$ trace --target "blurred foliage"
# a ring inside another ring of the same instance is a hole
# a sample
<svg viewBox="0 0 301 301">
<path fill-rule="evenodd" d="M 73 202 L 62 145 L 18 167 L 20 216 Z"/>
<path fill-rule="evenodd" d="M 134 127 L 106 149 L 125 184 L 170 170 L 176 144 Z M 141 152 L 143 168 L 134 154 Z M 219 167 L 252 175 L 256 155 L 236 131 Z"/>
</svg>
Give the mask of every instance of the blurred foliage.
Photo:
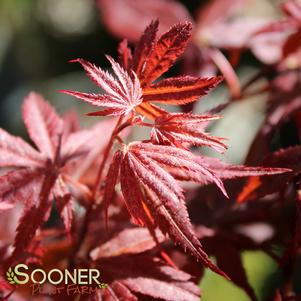
<svg viewBox="0 0 301 301">
<path fill-rule="evenodd" d="M 69 60 L 78 57 L 84 57 L 101 65 L 107 65 L 103 55 L 109 53 L 116 55 L 117 40 L 110 36 L 103 27 L 99 26 L 99 17 L 94 2 L 90 0 L 64 0 L 60 1 L 48 0 L 12 0 L 1 0 L 0 5 L 0 104 L 1 109 L 0 118 L 0 125 L 5 128 L 9 128 L 12 115 L 11 109 L 7 113 L 4 108 L 15 106 L 15 113 L 19 111 L 19 105 L 21 100 L 29 90 L 37 90 L 43 92 L 47 97 L 52 96 L 57 88 L 50 90 L 44 83 L 48 80 L 76 70 L 80 70 L 79 66 L 68 64 Z M 72 14 L 69 13 L 72 5 Z"/>
</svg>

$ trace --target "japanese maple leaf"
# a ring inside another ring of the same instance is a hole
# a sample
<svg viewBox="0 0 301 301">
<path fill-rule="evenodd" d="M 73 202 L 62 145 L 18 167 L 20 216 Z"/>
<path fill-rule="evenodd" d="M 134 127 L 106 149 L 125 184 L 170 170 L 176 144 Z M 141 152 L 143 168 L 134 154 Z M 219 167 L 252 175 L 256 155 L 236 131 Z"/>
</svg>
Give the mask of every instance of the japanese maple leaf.
<svg viewBox="0 0 301 301">
<path fill-rule="evenodd" d="M 154 105 L 153 102 L 169 105 L 169 104 L 176 105 L 190 103 L 195 101 L 200 97 L 207 94 L 209 90 L 213 88 L 221 81 L 221 77 L 199 77 L 185 76 L 169 78 L 155 83 L 154 82 L 172 66 L 176 60 L 183 52 L 191 35 L 191 24 L 187 22 L 177 24 L 164 34 L 157 40 L 156 35 L 159 25 L 158 21 L 153 21 L 146 29 L 138 43 L 133 54 L 124 42 L 120 48 L 120 63 L 122 67 L 111 58 L 109 57 L 116 79 L 108 73 L 88 62 L 81 59 L 74 60 L 81 64 L 89 76 L 97 85 L 103 89 L 106 94 L 95 94 L 70 91 L 63 90 L 62 92 L 70 95 L 96 106 L 101 106 L 108 109 L 100 112 L 91 113 L 88 115 L 121 115 L 126 114 L 134 110 L 148 118 L 153 119 L 166 111 Z"/>
<path fill-rule="evenodd" d="M 212 137 L 205 132 L 205 128 L 210 121 L 220 118 L 219 116 L 203 115 L 190 114 L 180 113 L 166 113 L 168 114 L 163 114 L 157 117 L 151 133 L 151 141 L 155 144 L 160 144 L 171 145 L 182 148 L 185 148 L 185 145 L 208 146 L 213 148 L 218 151 L 222 152 L 228 147 L 221 141 L 224 139 L 217 137 Z"/>
<path fill-rule="evenodd" d="M 129 13 L 128 17 L 117 18 L 118 22 L 112 22 L 113 19 L 107 16 L 119 15 L 119 10 L 113 9 L 119 0 L 116 1 L 99 1 L 100 6 L 103 10 L 105 23 L 112 32 L 132 42 L 135 35 L 135 41 L 138 40 L 137 35 L 138 29 L 142 33 L 141 26 L 146 26 L 146 20 L 159 18 L 161 27 L 157 29 L 159 34 L 167 30 L 166 23 L 171 25 L 170 21 L 174 19 L 174 24 L 182 20 L 191 21 L 192 17 L 186 12 L 180 2 L 176 1 L 165 1 L 158 0 L 150 2 L 146 0 L 140 1 L 127 0 L 129 1 L 122 1 L 122 5 Z M 239 83 L 237 77 L 230 64 L 220 51 L 213 50 L 211 46 L 215 46 L 206 38 L 200 38 L 198 22 L 197 21 L 192 43 L 188 46 L 183 58 L 186 59 L 183 65 L 184 69 L 189 71 L 184 74 L 194 74 L 199 76 L 201 74 L 213 74 L 217 72 L 215 64 L 216 64 L 224 76 L 229 85 L 231 92 L 239 93 Z M 215 23 L 219 23 L 227 24 L 230 17 L 234 15 L 234 11 L 240 2 L 246 2 L 245 0 L 231 1 L 222 0 L 220 1 L 210 1 L 206 7 L 202 6 L 202 14 L 197 18 L 202 24 L 202 31 L 207 38 L 208 32 L 212 32 Z M 228 40 L 232 41 L 234 35 L 236 40 L 244 34 L 240 33 L 236 34 L 230 36 L 224 33 L 216 35 L 218 40 Z M 129 23 L 140 23 L 128 29 Z M 199 48 L 196 44 L 200 44 L 200 40 L 205 40 Z M 145 38 L 145 42 L 151 41 L 152 33 L 147 40 Z M 195 62 L 201 59 L 200 66 Z M 141 22 L 137 22 L 137 18 L 142 18 Z M 196 53 L 191 53 L 194 48 Z M 169 12 L 167 17 L 165 11 Z M 207 72 L 202 72 L 205 68 Z M 192 107 L 192 104 L 186 107 Z M 191 69 L 187 64 L 191 65 Z M 145 62 L 141 61 L 142 65 Z"/>
<path fill-rule="evenodd" d="M 197 285 L 191 280 L 191 276 L 187 273 L 178 269 L 169 266 L 158 258 L 147 255 L 138 255 L 130 257 L 126 256 L 113 259 L 115 260 L 100 261 L 99 266 L 103 268 L 106 271 L 110 271 L 110 290 L 101 290 L 101 294 L 103 298 L 110 296 L 110 297 L 114 296 L 114 300 L 131 300 L 135 301 L 142 300 L 146 300 L 137 296 L 146 296 L 152 298 L 147 300 L 156 300 L 193 301 L 200 300 L 200 290 Z M 120 266 L 124 266 L 124 268 L 120 270 Z"/>
<path fill-rule="evenodd" d="M 101 128 L 99 124 L 90 130 L 85 130 L 73 132 L 67 131 L 63 121 L 49 104 L 39 94 L 31 93 L 24 100 L 22 111 L 25 125 L 31 139 L 36 144 L 37 150 L 20 138 L 11 135 L 0 128 L 0 167 L 16 168 L 0 177 L 0 209 L 7 209 L 13 207 L 18 201 L 24 205 L 24 213 L 20 220 L 15 241 L 15 253 L 23 252 L 35 233 L 36 229 L 40 227 L 49 215 L 53 198 L 55 199 L 57 208 L 68 231 L 70 230 L 72 218 L 72 211 L 71 194 L 67 185 L 68 177 L 72 177 L 71 171 L 79 158 L 88 153 L 91 146 L 95 145 L 95 139 L 92 139 Z"/>
<path fill-rule="evenodd" d="M 103 298 L 110 296 L 116 300 L 138 300 L 137 294 L 141 294 L 156 299 L 164 300 L 187 301 L 197 301 L 200 297 L 200 290 L 197 285 L 193 282 L 190 275 L 174 267 L 169 266 L 162 260 L 154 256 L 154 253 L 156 245 L 152 237 L 146 229 L 136 227 L 125 229 L 116 233 L 113 237 L 103 243 L 91 252 L 91 257 L 95 264 L 100 266 L 103 271 L 102 277 L 103 281 L 108 282 L 109 289 L 99 290 Z M 163 241 L 164 237 L 160 231 L 156 231 L 159 240 Z M 123 268 L 119 269 L 122 264 Z"/>
<path fill-rule="evenodd" d="M 114 194 L 114 189 L 119 177 L 121 185 L 121 190 L 128 210 L 133 219 L 134 223 L 141 225 L 145 225 L 150 228 L 158 226 L 162 232 L 167 233 L 176 242 L 180 243 L 184 249 L 188 249 L 196 258 L 216 272 L 225 275 L 210 261 L 198 239 L 194 235 L 187 211 L 183 191 L 178 181 L 193 181 L 204 185 L 212 182 L 216 184 L 222 191 L 226 195 L 224 187 L 220 179 L 216 174 L 223 178 L 229 178 L 237 176 L 244 176 L 262 174 L 271 174 L 280 173 L 287 170 L 277 169 L 247 168 L 239 167 L 231 171 L 231 167 L 225 168 L 224 164 L 214 161 L 206 161 L 186 150 L 171 146 L 134 142 L 124 147 L 123 151 L 117 151 L 115 155 L 107 176 L 104 197 L 105 208 L 107 209 L 108 205 Z"/>
<path fill-rule="evenodd" d="M 120 172 L 120 178 L 121 188 L 127 208 L 135 223 L 152 227 L 153 219 L 159 227 L 164 233 L 168 233 L 171 238 L 186 248 L 199 260 L 217 272 L 224 275 L 209 259 L 203 250 L 200 243 L 193 233 L 192 227 L 190 223 L 185 203 L 183 190 L 173 176 L 181 173 L 189 180 L 197 182 L 207 178 L 213 181 L 226 193 L 221 182 L 212 172 L 196 162 L 195 156 L 186 150 L 170 146 L 154 145 L 150 143 L 131 143 L 122 150 L 116 152 L 107 176 L 104 198 L 105 207 L 107 207 L 114 194 L 114 187 L 116 184 Z M 170 173 L 164 169 L 166 166 L 171 169 Z"/>
<path fill-rule="evenodd" d="M 93 94 L 69 91 L 67 90 L 62 90 L 61 92 L 74 96 L 90 104 L 106 108 L 106 110 L 92 113 L 88 115 L 98 115 L 102 116 L 107 115 L 125 115 L 129 113 L 142 102 L 142 92 L 139 81 L 136 74 L 132 71 L 131 75 L 126 71 L 117 63 L 111 57 L 107 56 L 108 59 L 111 63 L 114 72 L 117 78 L 116 79 L 111 75 L 109 73 L 82 59 L 78 59 L 71 62 L 80 62 L 89 76 L 96 84 L 106 92 L 106 95 L 98 94 Z"/>
</svg>

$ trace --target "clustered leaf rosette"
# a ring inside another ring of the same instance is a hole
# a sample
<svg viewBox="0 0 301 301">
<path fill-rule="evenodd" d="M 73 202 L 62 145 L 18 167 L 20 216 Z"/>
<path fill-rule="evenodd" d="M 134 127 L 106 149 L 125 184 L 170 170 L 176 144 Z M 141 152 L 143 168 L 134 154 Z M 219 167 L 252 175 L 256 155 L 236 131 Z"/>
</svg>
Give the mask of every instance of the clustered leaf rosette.
<svg viewBox="0 0 301 301">
<path fill-rule="evenodd" d="M 83 59 L 74 60 L 81 64 L 91 79 L 103 90 L 106 94 L 96 94 L 68 91 L 63 92 L 91 104 L 105 108 L 105 110 L 87 114 L 91 116 L 117 115 L 121 116 L 114 132 L 116 140 L 121 144 L 121 149 L 116 151 L 107 175 L 106 180 L 103 203 L 106 211 L 114 196 L 116 183 L 120 182 L 122 194 L 127 208 L 135 224 L 147 227 L 155 238 L 154 229 L 157 227 L 194 256 L 205 265 L 223 276 L 228 277 L 210 261 L 199 240 L 194 234 L 193 228 L 190 222 L 185 202 L 184 192 L 178 181 L 192 181 L 202 184 L 215 183 L 226 196 L 227 194 L 221 179 L 257 175 L 268 175 L 286 172 L 288 169 L 246 167 L 227 165 L 210 158 L 194 155 L 189 149 L 190 145 L 203 146 L 208 146 L 222 152 L 227 148 L 219 137 L 212 137 L 205 133 L 205 128 L 210 121 L 219 118 L 218 116 L 204 115 L 195 115 L 191 113 L 171 113 L 153 103 L 159 103 L 165 105 L 179 105 L 191 103 L 205 95 L 221 81 L 221 77 L 203 77 L 183 76 L 164 79 L 157 81 L 175 62 L 178 57 L 182 54 L 190 38 L 192 26 L 187 22 L 177 24 L 157 39 L 158 21 L 153 21 L 145 30 L 137 44 L 133 54 L 125 40 L 119 45 L 119 64 L 109 57 L 115 77 Z M 117 134 L 124 128 L 132 125 L 148 126 L 152 128 L 150 140 L 132 142 L 126 145 Z M 144 117 L 154 123 L 144 123 Z"/>
</svg>

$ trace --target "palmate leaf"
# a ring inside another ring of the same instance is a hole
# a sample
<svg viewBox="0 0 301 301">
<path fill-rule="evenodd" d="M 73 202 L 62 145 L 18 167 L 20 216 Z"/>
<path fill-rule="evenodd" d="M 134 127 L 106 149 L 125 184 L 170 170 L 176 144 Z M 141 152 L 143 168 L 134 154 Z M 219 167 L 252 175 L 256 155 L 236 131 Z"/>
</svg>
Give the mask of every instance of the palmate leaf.
<svg viewBox="0 0 301 301">
<path fill-rule="evenodd" d="M 124 230 L 118 231 L 114 237 L 103 243 L 91 252 L 90 255 L 94 261 L 94 266 L 98 264 L 102 267 L 104 279 L 108 282 L 109 290 L 101 290 L 100 292 L 105 301 L 107 296 L 111 296 L 107 300 L 139 300 L 145 299 L 141 295 L 163 300 L 188 301 L 195 301 L 200 299 L 200 289 L 193 281 L 192 277 L 188 274 L 176 268 L 168 266 L 165 262 L 154 256 L 156 244 L 147 229 L 132 227 Z M 157 229 L 156 234 L 160 242 L 164 241 L 164 236 Z M 124 268 L 120 269 L 121 264 Z"/>
<path fill-rule="evenodd" d="M 217 137 L 212 137 L 206 133 L 204 129 L 210 121 L 217 119 L 221 117 L 216 116 L 206 115 L 201 115 L 182 113 L 168 113 L 161 115 L 155 119 L 155 124 L 152 130 L 151 135 L 152 142 L 155 144 L 160 144 L 171 145 L 183 148 L 187 145 L 204 146 L 208 146 L 222 153 L 227 147 L 222 141 L 224 139 Z"/>
<path fill-rule="evenodd" d="M 101 294 L 97 300 L 141 300 L 159 298 L 163 300 L 195 301 L 200 299 L 200 290 L 195 280 L 188 274 L 178 268 L 169 266 L 165 261 L 156 257 L 159 252 L 162 254 L 161 249 L 157 244 L 165 241 L 167 239 L 157 228 L 155 232 L 158 242 L 154 241 L 153 236 L 148 229 L 129 225 L 126 219 L 122 223 L 118 217 L 111 216 L 112 220 L 110 231 L 114 236 L 110 236 L 106 238 L 102 237 L 94 237 L 95 247 L 89 254 L 93 261 L 91 265 L 102 270 L 102 278 L 108 285 L 108 290 L 101 290 L 97 291 Z M 94 217 L 97 224 L 97 229 L 91 229 L 93 233 L 98 233 L 99 229 L 103 229 L 102 223 L 98 223 L 98 217 Z M 122 264 L 123 268 L 119 268 Z"/>
<path fill-rule="evenodd" d="M 203 172 L 203 175 L 216 180 L 217 184 L 223 189 L 222 183 L 209 171 L 204 169 L 196 163 L 192 154 L 185 150 L 180 150 L 174 147 L 164 146 L 156 146 L 149 143 L 131 143 L 122 154 L 119 150 L 107 175 L 105 194 L 106 203 L 112 195 L 112 188 L 115 184 L 117 180 L 118 170 L 118 165 L 121 165 L 121 189 L 129 212 L 137 224 L 149 225 L 148 218 L 156 220 L 154 221 L 164 233 L 168 233 L 170 237 L 192 253 L 196 258 L 215 271 L 224 275 L 209 259 L 204 251 L 198 239 L 194 236 L 188 215 L 184 200 L 183 190 L 178 183 L 161 165 L 168 165 L 176 169 L 182 169 L 188 176 L 191 171 Z"/>
<path fill-rule="evenodd" d="M 107 176 L 104 201 L 107 207 L 114 194 L 114 187 L 117 182 L 120 168 L 120 175 L 121 189 L 127 208 L 135 223 L 141 225 L 145 225 L 153 227 L 158 226 L 162 232 L 167 233 L 173 240 L 181 245 L 184 249 L 188 251 L 204 264 L 216 272 L 225 276 L 225 274 L 214 265 L 203 250 L 199 241 L 194 235 L 187 211 L 184 198 L 183 191 L 177 180 L 198 182 L 203 185 L 210 183 L 216 183 L 225 195 L 227 195 L 220 178 L 231 178 L 255 175 L 269 175 L 286 172 L 289 169 L 275 168 L 249 167 L 228 165 L 216 159 L 196 156 L 186 150 L 171 146 L 157 145 L 146 143 L 134 142 L 125 147 L 123 151 L 118 151 L 115 155 Z M 155 224 L 150 223 L 153 219 Z"/>
<path fill-rule="evenodd" d="M 159 25 L 159 21 L 153 21 L 146 28 L 137 44 L 133 55 L 125 40 L 119 46 L 119 64 L 110 57 L 106 56 L 111 63 L 116 78 L 92 64 L 82 59 L 77 59 L 73 61 L 81 64 L 90 78 L 97 85 L 104 90 L 105 94 L 84 93 L 74 91 L 64 90 L 60 91 L 93 105 L 103 107 L 105 110 L 87 114 L 91 116 L 120 115 L 124 115 L 134 110 L 152 120 L 166 112 L 166 111 L 154 105 L 152 102 L 177 105 L 190 103 L 195 101 L 200 97 L 205 95 L 221 81 L 221 77 L 199 77 L 185 76 L 172 78 L 163 80 L 157 83 L 153 83 L 173 65 L 176 60 L 184 51 L 191 35 L 192 26 L 190 22 L 179 23 L 175 25 L 158 39 L 156 37 Z"/>
<path fill-rule="evenodd" d="M 111 280 L 113 281 L 109 284 L 110 290 L 101 290 L 102 299 L 97 300 L 145 300 L 145 297 L 157 300 L 192 301 L 196 301 L 200 300 L 200 289 L 192 280 L 190 275 L 178 269 L 168 266 L 158 258 L 145 254 L 140 254 L 135 256 L 130 256 L 114 257 L 105 261 L 100 261 L 99 265 L 103 267 L 104 271 L 108 271 Z M 120 266 L 125 266 L 121 270 Z"/>
<path fill-rule="evenodd" d="M 32 92 L 25 99 L 23 105 L 23 117 L 30 136 L 40 152 L 32 147 L 20 138 L 15 137 L 0 129 L 0 152 L 1 156 L 0 163 L 1 167 L 12 167 L 17 168 L 0 176 L 0 210 L 10 209 L 18 203 L 23 204 L 23 213 L 19 223 L 15 240 L 15 250 L 12 256 L 12 260 L 16 260 L 26 250 L 34 236 L 37 229 L 41 227 L 48 218 L 53 199 L 56 203 L 56 207 L 64 223 L 66 230 L 70 233 L 73 211 L 71 191 L 68 187 L 69 181 L 79 168 L 81 162 L 86 163 L 82 158 L 87 155 L 93 148 L 100 154 L 104 142 L 93 138 L 102 130 L 110 128 L 111 123 L 98 123 L 90 129 L 76 131 L 73 120 L 70 125 L 67 119 L 63 120 L 55 111 L 49 103 L 45 101 L 41 95 Z"/>
<path fill-rule="evenodd" d="M 76 92 L 67 90 L 62 90 L 61 92 L 73 96 L 90 104 L 106 108 L 106 110 L 87 114 L 91 116 L 120 115 L 127 114 L 142 102 L 142 92 L 139 81 L 136 74 L 132 71 L 130 76 L 118 63 L 108 56 L 107 57 L 111 64 L 116 77 L 116 79 L 109 73 L 82 59 L 78 59 L 71 62 L 79 62 L 85 70 L 87 74 L 96 85 L 103 89 L 106 94 L 97 94 Z"/>
</svg>

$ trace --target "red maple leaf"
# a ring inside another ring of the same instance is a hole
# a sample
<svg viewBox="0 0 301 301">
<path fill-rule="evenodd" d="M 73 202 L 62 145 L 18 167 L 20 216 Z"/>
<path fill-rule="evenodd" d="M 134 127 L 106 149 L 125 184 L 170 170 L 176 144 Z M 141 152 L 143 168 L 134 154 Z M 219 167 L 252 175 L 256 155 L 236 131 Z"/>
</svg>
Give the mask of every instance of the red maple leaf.
<svg viewBox="0 0 301 301">
<path fill-rule="evenodd" d="M 106 94 L 99 94 L 83 93 L 63 90 L 62 92 L 76 97 L 93 105 L 100 106 L 108 109 L 100 112 L 91 113 L 88 115 L 121 115 L 126 114 L 135 109 L 138 113 L 153 119 L 166 111 L 152 104 L 154 102 L 176 105 L 190 103 L 195 101 L 200 97 L 207 94 L 209 90 L 213 88 L 221 81 L 221 77 L 198 77 L 186 76 L 170 78 L 161 81 L 157 83 L 152 83 L 156 80 L 169 69 L 183 52 L 191 35 L 191 24 L 187 22 L 178 24 L 174 26 L 157 40 L 156 35 L 159 25 L 158 21 L 153 21 L 146 29 L 138 43 L 133 54 L 124 42 L 120 48 L 120 62 L 123 68 L 109 57 L 113 70 L 117 77 L 116 79 L 106 72 L 90 63 L 80 59 L 74 60 L 81 64 L 89 76 L 97 85 L 103 89 Z"/>
<path fill-rule="evenodd" d="M 112 282 L 110 282 L 109 289 L 101 290 L 100 293 L 104 299 L 110 297 L 108 300 L 112 300 L 112 295 L 115 300 L 131 300 L 135 301 L 142 300 L 146 300 L 140 295 L 149 297 L 153 300 L 196 301 L 200 299 L 200 290 L 197 284 L 193 282 L 190 275 L 183 271 L 169 266 L 158 258 L 147 255 L 137 255 L 134 257 L 125 256 L 109 261 L 100 261 L 100 265 L 105 271 L 110 271 Z M 120 269 L 120 265 L 125 268 Z M 100 298 L 96 300 L 103 300 Z"/>
<path fill-rule="evenodd" d="M 24 100 L 23 109 L 23 118 L 30 137 L 37 147 L 38 151 L 20 138 L 11 135 L 0 128 L 0 166 L 16 168 L 0 177 L 0 209 L 9 209 L 19 202 L 24 205 L 24 213 L 20 220 L 15 241 L 15 248 L 14 255 L 22 253 L 33 237 L 36 231 L 49 216 L 52 200 L 56 200 L 57 208 L 64 222 L 66 229 L 70 230 L 72 219 L 72 210 L 71 195 L 68 185 L 68 179 L 72 177 L 72 172 L 81 157 L 89 152 L 91 146 L 96 145 L 95 140 L 90 139 L 102 128 L 100 123 L 88 130 L 72 132 L 68 130 L 69 125 L 60 118 L 52 107 L 39 95 L 31 92 Z"/>
<path fill-rule="evenodd" d="M 200 290 L 197 285 L 192 280 L 190 275 L 179 269 L 167 265 L 160 259 L 154 256 L 155 244 L 152 236 L 148 233 L 147 229 L 132 227 L 118 232 L 111 238 L 100 245 L 90 253 L 95 264 L 99 264 L 103 271 L 103 279 L 108 282 L 108 288 L 99 292 L 103 298 L 110 296 L 115 298 L 115 300 L 138 300 L 136 294 L 140 294 L 162 300 L 178 300 L 197 301 L 200 297 Z M 156 233 L 160 242 L 164 240 L 164 236 L 158 230 Z M 119 269 L 122 264 L 123 268 Z"/>
<path fill-rule="evenodd" d="M 121 188 L 125 201 L 127 207 L 135 223 L 152 227 L 152 220 L 154 220 L 161 230 L 190 251 L 196 258 L 217 272 L 224 275 L 209 259 L 203 250 L 200 243 L 193 233 L 192 227 L 190 223 L 185 203 L 183 191 L 172 175 L 164 169 L 164 165 L 170 167 L 175 174 L 181 172 L 190 180 L 197 181 L 201 181 L 203 177 L 209 178 L 216 182 L 225 193 L 223 186 L 220 180 L 214 176 L 212 172 L 197 164 L 193 155 L 188 151 L 169 146 L 158 146 L 148 143 L 132 143 L 125 147 L 124 151 L 117 151 L 114 158 L 108 173 L 104 198 L 104 202 L 107 207 L 114 193 L 114 187 L 117 182 L 118 176 L 120 171 L 120 178 Z"/>
<path fill-rule="evenodd" d="M 101 94 L 96 94 L 76 92 L 65 90 L 60 91 L 73 96 L 90 104 L 107 108 L 106 110 L 88 114 L 92 116 L 100 115 L 98 116 L 111 115 L 126 115 L 142 102 L 142 92 L 139 81 L 136 74 L 133 72 L 131 73 L 132 77 L 117 63 L 111 57 L 107 56 L 108 60 L 110 61 L 115 74 L 116 74 L 118 81 L 107 72 L 82 59 L 78 59 L 71 62 L 80 62 L 89 76 L 96 84 L 106 92 L 105 96 Z"/>
<path fill-rule="evenodd" d="M 119 172 L 120 178 L 121 188 L 127 208 L 135 223 L 141 225 L 145 225 L 151 228 L 157 225 L 164 233 L 168 233 L 173 240 L 181 244 L 184 249 L 188 249 L 196 258 L 215 271 L 223 275 L 225 275 L 210 261 L 197 238 L 194 236 L 192 227 L 190 223 L 185 203 L 183 191 L 177 180 L 186 181 L 192 181 L 204 184 L 215 182 L 225 195 L 226 193 L 220 178 L 216 175 L 220 171 L 219 176 L 223 178 L 249 175 L 283 173 L 284 169 L 269 169 L 236 167 L 231 172 L 231 167 L 227 167 L 218 161 L 208 162 L 186 150 L 177 148 L 172 146 L 156 145 L 149 143 L 132 143 L 124 147 L 124 151 L 117 151 L 115 155 L 107 176 L 104 198 L 105 207 L 107 208 L 114 194 L 114 188 L 118 180 Z"/>
<path fill-rule="evenodd" d="M 155 120 L 151 134 L 151 139 L 154 144 L 173 145 L 182 148 L 186 145 L 204 146 L 208 146 L 213 148 L 218 151 L 222 152 L 228 147 L 221 141 L 224 139 L 217 137 L 211 137 L 209 134 L 205 133 L 205 128 L 210 121 L 215 120 L 220 118 L 219 116 L 203 115 L 190 114 L 180 113 L 166 113 L 168 114 L 163 114 L 157 117 Z"/>
</svg>

